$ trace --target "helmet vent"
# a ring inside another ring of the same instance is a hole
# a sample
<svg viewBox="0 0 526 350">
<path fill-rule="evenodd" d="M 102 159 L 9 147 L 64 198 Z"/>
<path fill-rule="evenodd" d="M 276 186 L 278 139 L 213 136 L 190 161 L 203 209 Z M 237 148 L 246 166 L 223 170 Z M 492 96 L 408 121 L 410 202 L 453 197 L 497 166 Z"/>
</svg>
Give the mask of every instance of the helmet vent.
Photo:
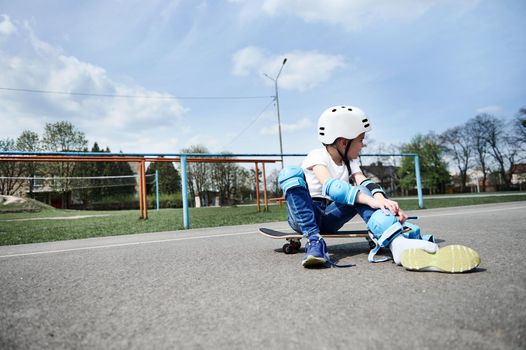
<svg viewBox="0 0 526 350">
<path fill-rule="evenodd" d="M 348 108 L 348 111 L 352 111 L 352 108 Z"/>
<path fill-rule="evenodd" d="M 336 109 L 332 109 L 332 112 L 336 112 L 338 110 Z"/>
<path fill-rule="evenodd" d="M 363 119 L 362 122 L 364 123 L 368 123 L 368 119 L 366 118 L 367 119 Z"/>
<path fill-rule="evenodd" d="M 318 129 L 322 130 L 325 130 L 325 127 L 321 127 Z"/>
<path fill-rule="evenodd" d="M 364 124 L 365 129 L 366 128 L 370 126 L 370 124 L 368 123 L 366 124 Z"/>
<path fill-rule="evenodd" d="M 321 132 L 320 131 L 319 135 L 324 136 L 326 134 Z"/>
</svg>

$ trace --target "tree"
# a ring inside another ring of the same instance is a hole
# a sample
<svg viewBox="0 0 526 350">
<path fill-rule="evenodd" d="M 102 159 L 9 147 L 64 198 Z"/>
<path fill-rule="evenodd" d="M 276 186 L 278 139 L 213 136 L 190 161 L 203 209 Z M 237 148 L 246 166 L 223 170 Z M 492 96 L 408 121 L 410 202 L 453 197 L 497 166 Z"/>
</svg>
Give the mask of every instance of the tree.
<svg viewBox="0 0 526 350">
<path fill-rule="evenodd" d="M 36 173 L 38 164 L 25 162 L 0 162 L 0 176 L 3 177 L 0 181 L 0 193 L 7 195 L 11 195 L 20 190 L 26 181 L 17 179 L 17 177 L 33 177 Z M 35 152 L 40 150 L 38 134 L 27 130 L 26 130 L 15 140 L 8 138 L 0 141 L 0 151 L 16 151 Z M 33 197 L 33 181 L 29 181 L 29 188 L 30 196 Z"/>
<path fill-rule="evenodd" d="M 440 135 L 440 139 L 445 151 L 445 153 L 452 157 L 459 172 L 461 186 L 460 191 L 465 193 L 467 178 L 467 172 L 469 168 L 471 158 L 472 150 L 470 139 L 465 126 L 457 126 L 459 127 L 450 128 Z"/>
<path fill-rule="evenodd" d="M 233 200 L 235 196 L 237 188 L 235 186 L 238 176 L 239 166 L 234 163 L 226 162 L 219 162 L 211 164 L 211 171 L 213 184 L 217 187 L 219 193 L 221 205 L 230 204 Z M 229 155 L 229 153 L 223 153 L 227 158 Z"/>
<path fill-rule="evenodd" d="M 485 122 L 483 126 L 484 135 L 484 139 L 488 146 L 489 153 L 496 162 L 500 176 L 506 188 L 510 188 L 511 184 L 512 170 L 519 152 L 518 148 L 514 143 L 514 139 L 510 133 L 506 129 L 506 122 L 486 113 L 484 116 Z"/>
<path fill-rule="evenodd" d="M 53 123 L 46 123 L 44 130 L 44 134 L 42 140 L 42 145 L 44 150 L 55 152 L 78 151 L 82 151 L 88 145 L 84 133 L 76 129 L 70 122 L 64 121 Z M 75 163 L 71 162 L 62 162 L 58 163 L 54 163 L 48 166 L 48 171 L 53 174 L 66 178 L 71 177 L 75 167 Z M 54 187 L 58 190 L 62 191 L 62 207 L 66 209 L 68 202 L 68 192 L 70 189 L 70 180 L 65 179 L 55 184 Z"/>
<path fill-rule="evenodd" d="M 79 185 L 70 187 L 72 190 L 77 188 L 84 205 L 89 205 L 90 203 L 98 201 L 105 197 L 125 195 L 132 195 L 135 193 L 136 177 L 116 178 L 108 178 L 118 176 L 130 176 L 135 175 L 130 167 L 129 163 L 123 162 L 82 162 L 77 164 L 73 172 L 73 176 L 78 177 L 88 177 L 86 178 L 100 177 L 97 179 L 84 179 L 80 180 Z M 90 151 L 91 153 L 112 153 L 108 146 L 106 149 L 101 149 L 96 141 Z M 87 147 L 83 151 L 88 152 Z M 101 177 L 109 177 L 107 178 L 99 178 Z"/>
<path fill-rule="evenodd" d="M 238 195 L 240 200 L 242 201 L 246 198 L 252 199 L 255 191 L 254 185 L 255 169 L 247 169 L 240 166 L 238 173 L 238 177 L 237 177 L 235 186 L 238 190 Z"/>
<path fill-rule="evenodd" d="M 155 174 L 156 169 L 158 172 L 159 190 L 161 193 L 165 193 L 169 194 L 181 192 L 181 177 L 179 173 L 175 168 L 173 162 L 157 162 L 153 163 L 150 163 L 146 172 L 147 175 Z M 156 190 L 154 184 L 148 184 L 147 188 L 148 193 L 152 193 Z"/>
<path fill-rule="evenodd" d="M 478 169 L 482 172 L 483 179 L 482 184 L 482 191 L 485 192 L 486 190 L 487 179 L 489 171 L 488 166 L 488 146 L 485 133 L 485 126 L 488 122 L 488 114 L 481 114 L 469 120 L 466 124 L 466 129 L 468 137 L 470 141 L 470 146 L 473 150 L 474 159 Z"/>
<path fill-rule="evenodd" d="M 404 153 L 415 153 L 419 155 L 420 161 L 420 170 L 422 182 L 422 186 L 429 189 L 431 193 L 444 192 L 445 186 L 450 180 L 450 176 L 447 169 L 447 165 L 442 158 L 442 150 L 435 135 L 431 134 L 425 135 L 418 134 L 412 139 L 410 143 L 402 146 L 401 151 Z M 416 177 L 414 167 L 414 158 L 404 157 L 399 170 L 401 181 L 401 185 L 403 189 L 412 189 L 416 187 Z"/>
<path fill-rule="evenodd" d="M 522 152 L 526 152 L 526 107 L 522 107 L 518 112 L 513 123 L 512 127 L 517 145 L 521 148 Z"/>
<path fill-rule="evenodd" d="M 211 177 L 211 173 L 210 164 L 203 162 L 193 163 L 189 162 L 187 166 L 187 171 L 188 185 L 190 193 L 191 198 L 199 197 L 202 204 L 204 201 L 204 192 L 209 189 L 211 183 L 210 179 Z M 195 145 L 183 150 L 182 149 L 182 153 L 203 153 L 201 154 L 209 153 L 208 149 L 202 145 Z"/>
<path fill-rule="evenodd" d="M 24 170 L 22 163 L 10 162 L 0 162 L 0 194 L 7 195 L 12 195 L 16 193 L 20 188 L 23 184 L 23 182 L 15 179 L 15 178 L 23 176 Z M 0 151 L 17 151 L 16 146 L 15 140 L 10 138 L 0 139 Z"/>
<path fill-rule="evenodd" d="M 28 130 L 24 130 L 21 135 L 17 138 L 16 145 L 16 149 L 19 151 L 32 152 L 36 152 L 41 151 L 41 144 L 39 136 L 37 133 Z M 41 167 L 41 163 L 31 162 L 27 163 L 23 163 L 23 173 L 27 176 L 31 177 L 35 177 Z M 33 193 L 34 189 L 34 181 L 29 181 L 29 195 L 32 199 L 34 197 Z"/>
<path fill-rule="evenodd" d="M 43 148 L 46 150 L 54 152 L 81 151 L 87 146 L 87 141 L 84 133 L 76 129 L 73 124 L 67 121 L 61 121 L 54 123 L 46 123 L 42 140 Z"/>
<path fill-rule="evenodd" d="M 282 193 L 279 184 L 279 175 L 280 171 L 279 169 L 274 169 L 267 177 L 268 192 L 269 191 L 271 197 L 278 197 L 282 196 Z"/>
</svg>

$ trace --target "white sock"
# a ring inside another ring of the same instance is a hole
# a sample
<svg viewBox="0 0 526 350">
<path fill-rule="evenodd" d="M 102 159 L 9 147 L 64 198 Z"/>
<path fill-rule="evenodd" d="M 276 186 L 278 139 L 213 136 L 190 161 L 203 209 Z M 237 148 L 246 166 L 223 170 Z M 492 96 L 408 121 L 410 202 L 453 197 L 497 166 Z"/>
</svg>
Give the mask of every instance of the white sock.
<svg viewBox="0 0 526 350">
<path fill-rule="evenodd" d="M 418 249 L 423 249 L 430 253 L 435 253 L 439 249 L 437 244 L 427 241 L 416 239 L 408 239 L 400 235 L 391 242 L 389 247 L 392 253 L 394 262 L 398 265 L 400 265 L 402 253 L 407 249 L 415 248 Z"/>
</svg>

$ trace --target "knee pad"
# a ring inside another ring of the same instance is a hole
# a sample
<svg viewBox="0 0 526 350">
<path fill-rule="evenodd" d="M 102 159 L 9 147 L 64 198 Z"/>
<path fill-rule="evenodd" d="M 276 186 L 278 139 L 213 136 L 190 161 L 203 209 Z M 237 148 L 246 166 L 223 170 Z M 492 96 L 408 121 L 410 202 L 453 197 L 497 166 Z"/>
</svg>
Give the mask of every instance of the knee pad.
<svg viewBox="0 0 526 350">
<path fill-rule="evenodd" d="M 304 173 L 301 167 L 293 166 L 289 166 L 291 167 L 286 167 L 282 169 L 279 175 L 278 180 L 280 186 L 285 196 L 288 190 L 295 187 L 302 187 L 307 188 L 307 185 L 305 179 Z"/>
<path fill-rule="evenodd" d="M 387 215 L 381 210 L 376 210 L 370 218 L 367 224 L 369 231 L 369 235 L 371 239 L 375 244 L 375 247 L 369 252 L 368 259 L 369 262 L 380 262 L 388 260 L 390 258 L 385 257 L 378 259 L 375 256 L 381 248 L 385 248 L 389 246 L 394 239 L 402 233 L 403 228 L 397 218 L 392 214 Z"/>
<path fill-rule="evenodd" d="M 376 210 L 370 218 L 367 224 L 368 229 L 372 233 L 373 237 L 371 237 L 379 243 L 383 247 L 387 247 L 394 238 L 404 231 L 402 226 L 396 217 L 392 214 L 387 215 L 381 210 Z"/>
</svg>

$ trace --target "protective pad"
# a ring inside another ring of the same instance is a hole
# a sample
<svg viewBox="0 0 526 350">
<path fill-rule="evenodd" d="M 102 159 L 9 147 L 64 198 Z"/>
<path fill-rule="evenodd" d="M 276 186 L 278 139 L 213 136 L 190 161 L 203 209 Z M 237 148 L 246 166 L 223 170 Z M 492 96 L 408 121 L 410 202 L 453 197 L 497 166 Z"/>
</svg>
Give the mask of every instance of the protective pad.
<svg viewBox="0 0 526 350">
<path fill-rule="evenodd" d="M 370 218 L 367 224 L 369 231 L 373 233 L 375 238 L 379 240 L 384 234 L 390 232 L 395 233 L 399 231 L 402 232 L 403 228 L 396 217 L 390 213 L 387 215 L 381 210 L 376 210 Z"/>
<path fill-rule="evenodd" d="M 412 239 L 422 239 L 420 232 L 420 227 L 407 221 L 403 223 L 404 228 L 404 232 L 403 235 L 405 238 Z"/>
<path fill-rule="evenodd" d="M 375 248 L 371 249 L 368 256 L 368 262 L 380 262 L 388 260 L 390 258 L 383 257 L 376 260 L 375 256 L 381 248 L 389 247 L 392 240 L 402 233 L 403 227 L 395 216 L 390 213 L 387 215 L 381 210 L 376 210 L 370 218 L 367 224 L 370 234 L 372 240 L 375 244 Z"/>
<path fill-rule="evenodd" d="M 435 243 L 434 236 L 430 234 L 421 235 L 420 227 L 414 224 L 407 221 L 403 223 L 404 229 L 403 235 L 405 238 L 412 239 L 418 239 Z"/>
<path fill-rule="evenodd" d="M 387 196 L 383 188 L 382 187 L 371 180 L 370 179 L 366 179 L 359 185 L 366 187 L 371 193 L 373 195 L 377 193 L 381 193 L 386 199 L 387 197 Z"/>
<path fill-rule="evenodd" d="M 293 166 L 289 166 L 282 169 L 279 175 L 278 179 L 280 186 L 286 196 L 286 192 L 290 189 L 299 186 L 307 188 L 304 173 L 301 167 Z"/>
<path fill-rule="evenodd" d="M 326 180 L 323 186 L 322 191 L 323 194 L 330 197 L 334 202 L 342 204 L 354 205 L 355 200 L 357 195 L 359 191 L 357 187 L 353 186 L 346 182 L 338 179 L 331 178 L 331 179 Z"/>
</svg>

